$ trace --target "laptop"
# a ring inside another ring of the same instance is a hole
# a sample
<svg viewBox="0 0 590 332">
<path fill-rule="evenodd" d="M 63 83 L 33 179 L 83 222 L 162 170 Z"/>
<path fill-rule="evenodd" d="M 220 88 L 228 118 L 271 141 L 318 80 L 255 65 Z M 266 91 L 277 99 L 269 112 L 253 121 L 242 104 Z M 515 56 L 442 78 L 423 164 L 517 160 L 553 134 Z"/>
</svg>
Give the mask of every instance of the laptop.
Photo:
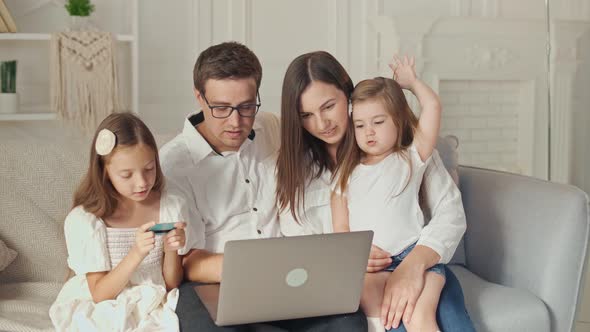
<svg viewBox="0 0 590 332">
<path fill-rule="evenodd" d="M 372 231 L 354 232 L 261 239 L 228 241 L 225 246 L 221 284 L 204 284 L 195 286 L 195 290 L 217 326 L 253 323 L 355 312 L 358 308 L 373 235 Z"/>
</svg>

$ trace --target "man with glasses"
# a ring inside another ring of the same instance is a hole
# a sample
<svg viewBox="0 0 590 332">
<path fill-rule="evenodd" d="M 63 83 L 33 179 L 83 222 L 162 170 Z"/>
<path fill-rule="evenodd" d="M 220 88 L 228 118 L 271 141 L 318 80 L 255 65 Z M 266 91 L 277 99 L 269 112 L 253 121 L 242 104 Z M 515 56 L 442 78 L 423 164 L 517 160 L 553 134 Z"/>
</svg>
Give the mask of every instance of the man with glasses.
<svg viewBox="0 0 590 332">
<path fill-rule="evenodd" d="M 202 110 L 188 116 L 181 134 L 165 145 L 160 152 L 161 165 L 167 181 L 168 189 L 177 192 L 187 200 L 187 251 L 191 249 L 182 261 L 186 278 L 193 282 L 220 282 L 225 242 L 231 240 L 275 237 L 280 235 L 276 214 L 274 188 L 268 187 L 271 182 L 263 176 L 274 176 L 263 169 L 263 160 L 273 155 L 279 148 L 279 119 L 270 113 L 258 112 L 261 103 L 258 91 L 262 76 L 262 69 L 259 60 L 253 52 L 239 43 L 227 42 L 210 47 L 199 55 L 193 71 L 195 96 Z M 252 326 L 217 327 L 193 289 L 195 283 L 189 283 L 181 285 L 177 311 L 182 331 L 236 331 L 249 330 Z M 282 331 L 286 330 L 307 331 L 366 331 L 366 318 L 359 312 L 355 314 L 303 319 L 264 324 L 264 331 Z"/>
</svg>

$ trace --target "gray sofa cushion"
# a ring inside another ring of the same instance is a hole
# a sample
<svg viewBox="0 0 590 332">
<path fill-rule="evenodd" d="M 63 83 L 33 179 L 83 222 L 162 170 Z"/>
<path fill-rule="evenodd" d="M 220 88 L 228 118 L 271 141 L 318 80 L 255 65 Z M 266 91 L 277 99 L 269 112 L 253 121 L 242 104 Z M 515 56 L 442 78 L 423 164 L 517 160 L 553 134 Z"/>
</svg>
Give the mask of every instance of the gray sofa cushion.
<svg viewBox="0 0 590 332">
<path fill-rule="evenodd" d="M 467 307 L 477 332 L 500 331 L 539 332 L 550 332 L 549 312 L 542 300 L 526 290 L 507 287 L 487 282 L 461 266 L 450 265 L 451 270 L 456 274 L 462 286 Z"/>
<path fill-rule="evenodd" d="M 462 194 L 468 225 L 465 237 L 466 260 L 468 269 L 484 279 L 491 282 L 528 291 L 534 294 L 544 302 L 550 312 L 552 332 L 572 331 L 577 302 L 580 295 L 589 234 L 589 203 L 587 195 L 579 189 L 572 186 L 548 182 L 530 177 L 470 167 L 461 167 L 459 172 Z"/>
</svg>

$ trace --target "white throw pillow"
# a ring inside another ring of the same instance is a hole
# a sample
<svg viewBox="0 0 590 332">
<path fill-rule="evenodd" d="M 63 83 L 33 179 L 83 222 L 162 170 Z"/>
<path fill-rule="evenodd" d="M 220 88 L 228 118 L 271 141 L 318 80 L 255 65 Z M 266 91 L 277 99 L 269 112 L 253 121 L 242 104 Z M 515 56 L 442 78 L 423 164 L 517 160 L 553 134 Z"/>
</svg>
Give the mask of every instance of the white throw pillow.
<svg viewBox="0 0 590 332">
<path fill-rule="evenodd" d="M 9 264 L 13 262 L 17 255 L 17 252 L 7 247 L 5 243 L 1 240 L 0 241 L 0 271 L 3 271 Z"/>
</svg>

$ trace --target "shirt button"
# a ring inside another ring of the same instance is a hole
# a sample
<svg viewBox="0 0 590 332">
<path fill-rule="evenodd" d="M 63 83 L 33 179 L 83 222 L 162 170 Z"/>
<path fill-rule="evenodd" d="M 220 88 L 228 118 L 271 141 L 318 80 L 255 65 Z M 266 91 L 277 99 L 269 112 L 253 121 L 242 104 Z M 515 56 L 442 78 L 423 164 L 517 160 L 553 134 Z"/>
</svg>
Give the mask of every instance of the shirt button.
<svg viewBox="0 0 590 332">
<path fill-rule="evenodd" d="M 248 179 L 245 180 L 246 183 L 250 183 L 250 180 Z"/>
<path fill-rule="evenodd" d="M 261 230 L 257 230 L 257 232 L 259 235 L 263 233 L 262 232 Z"/>
<path fill-rule="evenodd" d="M 255 211 L 257 211 L 259 210 L 255 207 L 254 206 L 253 211 L 257 212 Z"/>
</svg>

